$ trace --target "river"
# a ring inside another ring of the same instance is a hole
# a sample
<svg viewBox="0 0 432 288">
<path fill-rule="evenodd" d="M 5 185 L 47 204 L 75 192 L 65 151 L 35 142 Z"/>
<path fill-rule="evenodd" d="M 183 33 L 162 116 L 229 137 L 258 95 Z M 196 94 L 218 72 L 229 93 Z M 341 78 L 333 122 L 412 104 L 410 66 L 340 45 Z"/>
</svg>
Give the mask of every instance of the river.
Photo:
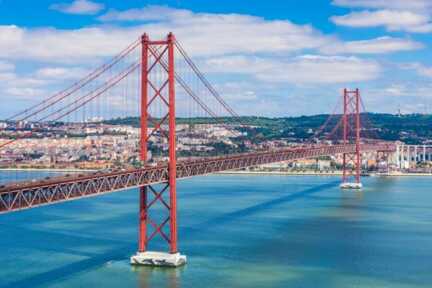
<svg viewBox="0 0 432 288">
<path fill-rule="evenodd" d="M 14 213 L 0 215 L 0 245 L 2 249 L 0 256 L 0 287 L 258 287 L 393 287 L 432 287 L 432 178 L 422 177 L 381 178 L 369 177 L 363 179 L 364 191 L 340 191 L 338 177 L 255 175 L 214 175 L 178 181 L 179 250 L 188 257 L 187 265 L 178 269 L 130 267 L 128 259 L 136 251 L 138 196 L 136 189 Z M 40 172 L 23 172 L 23 179 L 41 176 Z M 163 249 L 163 242 L 155 241 L 153 249 Z M 0 178 L 4 180 L 8 176 L 0 171 Z M 161 217 L 160 210 L 155 210 L 156 218 Z"/>
</svg>

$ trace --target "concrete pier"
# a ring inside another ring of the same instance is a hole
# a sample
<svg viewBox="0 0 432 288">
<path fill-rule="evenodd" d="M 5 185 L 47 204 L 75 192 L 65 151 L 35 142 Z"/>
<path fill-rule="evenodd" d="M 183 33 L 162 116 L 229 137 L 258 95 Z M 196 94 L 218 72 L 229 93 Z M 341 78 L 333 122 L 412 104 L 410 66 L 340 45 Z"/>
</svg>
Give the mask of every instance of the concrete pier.
<svg viewBox="0 0 432 288">
<path fill-rule="evenodd" d="M 187 259 L 185 255 L 181 255 L 180 253 L 172 253 L 174 254 L 162 252 L 147 251 L 145 252 L 139 252 L 130 258 L 130 263 L 133 265 L 154 266 L 161 267 L 178 267 L 186 264 Z"/>
<path fill-rule="evenodd" d="M 362 187 L 363 187 L 361 183 L 355 183 L 345 182 L 341 184 L 340 183 L 340 188 L 343 189 L 362 189 Z"/>
</svg>

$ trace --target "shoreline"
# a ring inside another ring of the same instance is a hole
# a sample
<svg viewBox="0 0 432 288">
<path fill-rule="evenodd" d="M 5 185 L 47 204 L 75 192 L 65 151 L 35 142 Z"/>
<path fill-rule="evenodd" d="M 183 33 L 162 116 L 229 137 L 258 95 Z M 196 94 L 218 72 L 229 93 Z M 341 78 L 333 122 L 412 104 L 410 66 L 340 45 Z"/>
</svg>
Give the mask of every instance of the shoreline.
<svg viewBox="0 0 432 288">
<path fill-rule="evenodd" d="M 293 176 L 341 176 L 343 172 L 333 172 L 335 173 L 329 172 L 318 173 L 312 172 L 293 172 L 271 171 L 241 171 L 229 170 L 227 171 L 217 172 L 213 174 L 223 174 L 227 175 L 231 174 L 233 175 L 237 174 L 250 175 L 274 175 Z"/>
<path fill-rule="evenodd" d="M 0 168 L 0 172 L 3 171 L 7 171 L 26 172 L 34 172 L 32 171 L 41 172 L 69 172 L 73 173 L 86 172 L 94 172 L 98 170 L 85 169 L 69 168 L 22 168 Z"/>
<path fill-rule="evenodd" d="M 264 175 L 297 176 L 342 176 L 342 171 L 332 172 L 321 172 L 323 173 L 315 172 L 293 172 L 271 171 L 241 171 L 229 170 L 231 171 L 226 171 L 214 173 L 214 174 L 229 175 L 233 175 L 237 174 L 244 175 Z M 425 177 L 432 177 L 432 173 L 406 173 L 384 174 L 380 174 L 375 173 L 365 176 L 368 177 L 414 177 L 418 176 Z"/>
<path fill-rule="evenodd" d="M 342 176 L 342 171 L 330 172 L 314 172 L 310 171 L 306 172 L 296 172 L 274 171 L 245 171 L 227 170 L 229 171 L 216 172 L 212 174 L 227 175 L 269 175 L 292 176 Z M 89 172 L 93 172 L 98 171 L 93 169 L 62 168 L 0 168 L 0 172 L 4 171 L 19 172 L 65 172 L 72 173 Z M 432 173 L 405 173 L 383 174 L 373 173 L 365 176 L 368 177 L 414 177 L 418 176 L 425 177 L 432 177 Z"/>
</svg>

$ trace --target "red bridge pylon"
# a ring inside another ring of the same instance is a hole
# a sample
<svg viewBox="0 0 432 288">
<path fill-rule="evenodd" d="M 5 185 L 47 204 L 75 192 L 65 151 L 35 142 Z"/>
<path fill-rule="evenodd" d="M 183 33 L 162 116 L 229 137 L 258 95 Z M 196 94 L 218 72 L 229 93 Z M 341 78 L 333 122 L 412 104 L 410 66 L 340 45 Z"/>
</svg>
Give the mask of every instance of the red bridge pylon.
<svg viewBox="0 0 432 288">
<path fill-rule="evenodd" d="M 341 188 L 348 189 L 359 189 L 363 187 L 360 181 L 361 173 L 361 155 L 360 132 L 361 128 L 360 113 L 360 94 L 359 89 L 349 91 L 351 90 L 344 89 L 343 96 L 343 145 L 355 144 L 355 154 L 343 154 L 343 172 Z"/>
<path fill-rule="evenodd" d="M 186 263 L 186 257 L 177 252 L 177 222 L 176 183 L 176 146 L 175 93 L 175 73 L 174 69 L 175 57 L 175 37 L 171 32 L 164 41 L 151 41 L 146 33 L 141 38 L 142 49 L 141 68 L 141 132 L 140 155 L 141 161 L 145 164 L 148 159 L 148 142 L 150 137 L 157 134 L 166 138 L 168 142 L 168 182 L 158 186 L 144 186 L 140 187 L 139 236 L 139 249 L 136 255 L 131 257 L 131 264 L 158 266 L 179 266 Z M 169 245 L 169 253 L 148 251 L 149 244 L 158 235 Z M 168 213 L 159 221 L 155 220 L 152 213 L 153 209 L 157 204 Z M 169 230 L 168 236 L 166 230 Z"/>
</svg>

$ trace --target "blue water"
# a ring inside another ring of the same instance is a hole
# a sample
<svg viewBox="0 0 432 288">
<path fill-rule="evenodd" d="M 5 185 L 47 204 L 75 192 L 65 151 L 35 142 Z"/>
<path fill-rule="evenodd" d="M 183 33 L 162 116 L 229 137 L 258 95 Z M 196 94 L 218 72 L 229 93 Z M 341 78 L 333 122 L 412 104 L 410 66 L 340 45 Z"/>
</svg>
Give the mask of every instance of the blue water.
<svg viewBox="0 0 432 288">
<path fill-rule="evenodd" d="M 0 287 L 314 287 L 432 287 L 432 178 L 365 178 L 363 192 L 341 191 L 338 186 L 340 180 L 336 177 L 248 176 L 232 175 L 199 177 L 180 181 L 178 185 L 179 227 L 180 251 L 188 256 L 188 264 L 181 269 L 134 268 L 129 265 L 128 257 L 136 252 L 138 193 L 134 190 L 29 210 L 0 216 L 0 247 Z M 154 248 L 160 248 L 163 242 L 156 242 Z"/>
</svg>

